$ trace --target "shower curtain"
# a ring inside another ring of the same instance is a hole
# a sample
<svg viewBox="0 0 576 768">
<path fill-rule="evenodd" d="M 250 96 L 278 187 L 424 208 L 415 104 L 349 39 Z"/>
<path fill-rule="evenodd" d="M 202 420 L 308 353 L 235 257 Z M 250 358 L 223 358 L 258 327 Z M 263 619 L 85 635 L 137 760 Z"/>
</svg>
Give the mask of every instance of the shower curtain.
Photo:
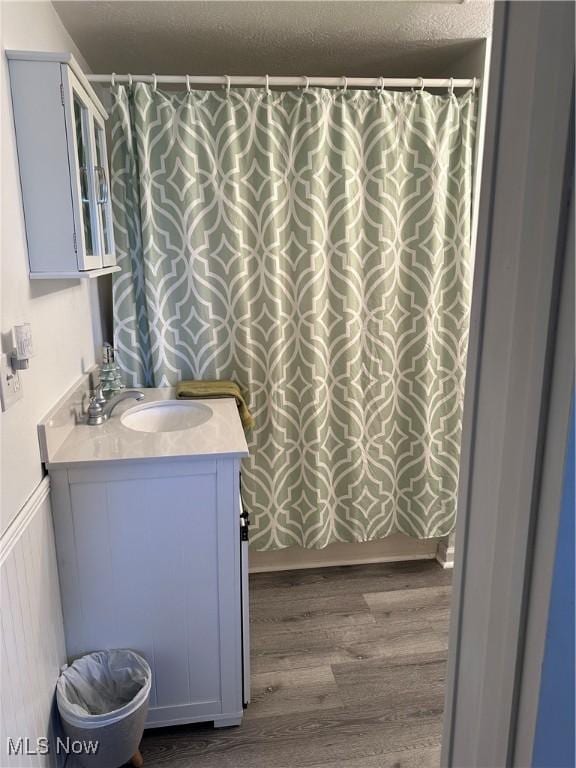
<svg viewBox="0 0 576 768">
<path fill-rule="evenodd" d="M 252 518 L 252 547 L 262 550 L 294 546 L 321 548 L 332 542 L 359 542 L 385 537 L 397 531 L 419 538 L 443 536 L 454 530 L 470 295 L 470 231 L 472 164 L 476 100 L 473 93 L 436 95 L 423 91 L 299 89 L 279 92 L 254 89 L 164 92 L 138 82 L 132 89 L 117 85 L 113 90 L 111 163 L 117 254 L 121 272 L 114 276 L 115 346 L 129 385 L 166 386 L 183 378 L 235 380 L 248 392 L 257 427 L 249 435 L 250 457 L 242 463 L 242 499 Z"/>
</svg>

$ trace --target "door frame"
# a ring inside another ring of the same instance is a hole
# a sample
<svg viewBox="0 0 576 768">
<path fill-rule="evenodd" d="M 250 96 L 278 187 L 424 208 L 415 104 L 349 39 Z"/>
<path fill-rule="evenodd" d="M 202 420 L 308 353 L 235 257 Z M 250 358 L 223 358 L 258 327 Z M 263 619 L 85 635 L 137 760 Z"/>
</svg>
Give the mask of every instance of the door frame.
<svg viewBox="0 0 576 768">
<path fill-rule="evenodd" d="M 449 647 L 448 676 L 441 765 L 462 768 L 492 768 L 527 764 L 526 744 L 530 744 L 529 699 L 538 693 L 525 662 L 533 669 L 538 650 L 527 633 L 536 621 L 531 602 L 537 568 L 551 571 L 552 546 L 540 547 L 546 457 L 556 444 L 565 448 L 574 368 L 573 325 L 570 333 L 570 290 L 560 291 L 564 266 L 574 257 L 566 248 L 573 169 L 570 147 L 574 62 L 574 5 L 570 2 L 496 2 L 495 13 L 472 308 L 456 534 L 454 584 Z M 558 522 L 557 509 L 546 518 L 547 540 L 555 541 Z M 546 579 L 538 587 L 545 597 L 536 607 L 547 612 Z M 545 480 L 561 484 L 561 472 Z M 559 489 L 548 488 L 548 503 Z"/>
</svg>

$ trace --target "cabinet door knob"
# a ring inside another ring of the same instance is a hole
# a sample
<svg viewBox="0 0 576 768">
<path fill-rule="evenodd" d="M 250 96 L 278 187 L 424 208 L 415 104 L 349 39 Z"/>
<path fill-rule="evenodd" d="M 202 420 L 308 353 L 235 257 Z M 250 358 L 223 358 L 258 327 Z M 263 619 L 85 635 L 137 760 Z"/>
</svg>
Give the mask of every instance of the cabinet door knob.
<svg viewBox="0 0 576 768">
<path fill-rule="evenodd" d="M 88 169 L 83 165 L 80 169 L 80 176 L 81 198 L 82 203 L 90 203 L 89 188 Z"/>
</svg>

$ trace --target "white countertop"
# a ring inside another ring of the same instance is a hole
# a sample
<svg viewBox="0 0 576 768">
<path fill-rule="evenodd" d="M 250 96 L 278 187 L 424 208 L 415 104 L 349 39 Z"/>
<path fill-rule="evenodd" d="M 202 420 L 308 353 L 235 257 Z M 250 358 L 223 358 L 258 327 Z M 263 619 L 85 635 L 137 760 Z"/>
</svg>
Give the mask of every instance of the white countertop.
<svg viewBox="0 0 576 768">
<path fill-rule="evenodd" d="M 213 413 L 210 419 L 201 425 L 189 429 L 167 432 L 141 432 L 130 429 L 122 424 L 121 417 L 124 412 L 140 404 L 175 399 L 174 389 L 168 388 L 151 389 L 139 388 L 145 395 L 144 399 L 137 402 L 131 399 L 119 403 L 110 418 L 101 426 L 92 426 L 82 423 L 73 426 L 64 440 L 50 456 L 50 440 L 47 441 L 45 461 L 48 468 L 61 468 L 67 466 L 115 461 L 128 461 L 173 458 L 198 457 L 240 457 L 248 455 L 248 448 L 235 400 L 231 398 L 213 399 L 203 399 L 199 402 L 210 407 Z M 41 426 L 46 433 L 61 426 L 57 417 L 45 419 Z"/>
</svg>

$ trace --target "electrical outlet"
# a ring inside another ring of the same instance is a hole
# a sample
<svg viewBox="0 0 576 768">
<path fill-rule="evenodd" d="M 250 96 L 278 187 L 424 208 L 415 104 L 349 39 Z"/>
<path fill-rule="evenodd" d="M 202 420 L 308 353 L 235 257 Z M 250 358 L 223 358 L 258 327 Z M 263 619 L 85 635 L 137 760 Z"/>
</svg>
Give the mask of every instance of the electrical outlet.
<svg viewBox="0 0 576 768">
<path fill-rule="evenodd" d="M 2 411 L 5 411 L 23 397 L 23 389 L 22 384 L 18 370 L 14 371 L 7 354 L 2 354 L 0 361 L 0 394 Z"/>
</svg>

